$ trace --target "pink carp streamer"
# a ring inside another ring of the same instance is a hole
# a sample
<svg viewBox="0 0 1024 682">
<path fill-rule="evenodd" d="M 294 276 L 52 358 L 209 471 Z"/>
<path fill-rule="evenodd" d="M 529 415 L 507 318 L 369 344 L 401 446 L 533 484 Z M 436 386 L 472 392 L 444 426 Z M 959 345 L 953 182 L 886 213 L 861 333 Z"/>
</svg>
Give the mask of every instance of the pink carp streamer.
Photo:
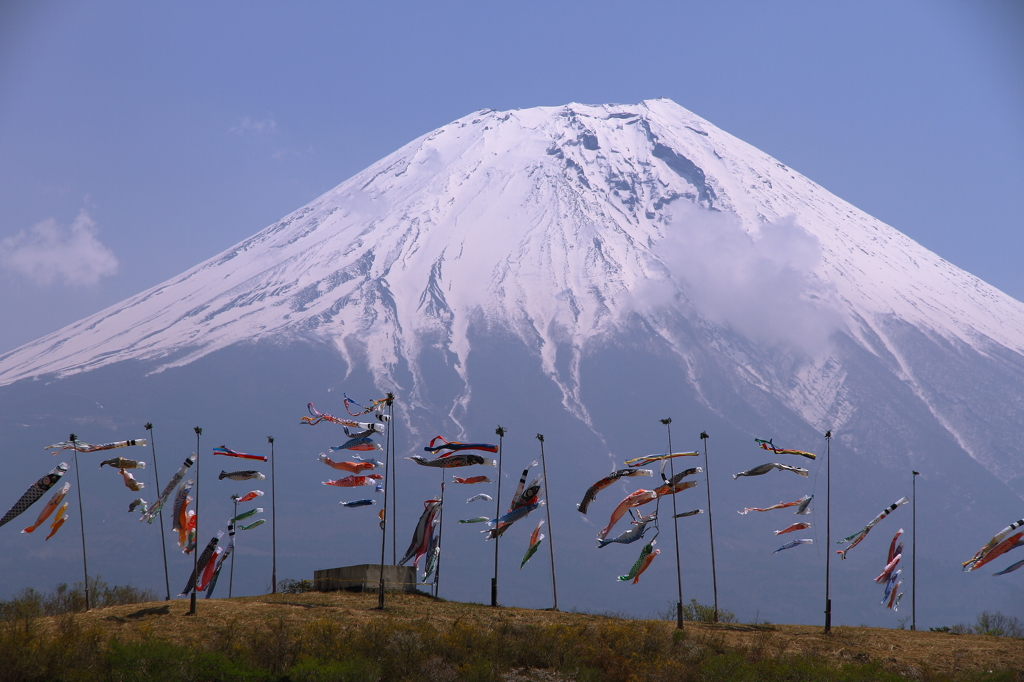
<svg viewBox="0 0 1024 682">
<path fill-rule="evenodd" d="M 608 534 L 615 525 L 626 513 L 629 509 L 641 506 L 653 501 L 658 498 L 658 494 L 653 490 L 641 489 L 627 495 L 612 512 L 609 523 L 599 532 L 597 537 L 598 541 L 606 539 Z"/>
<path fill-rule="evenodd" d="M 804 522 L 799 522 L 791 525 L 784 529 L 774 531 L 774 535 L 779 535 L 805 529 L 810 528 L 811 524 Z"/>
</svg>

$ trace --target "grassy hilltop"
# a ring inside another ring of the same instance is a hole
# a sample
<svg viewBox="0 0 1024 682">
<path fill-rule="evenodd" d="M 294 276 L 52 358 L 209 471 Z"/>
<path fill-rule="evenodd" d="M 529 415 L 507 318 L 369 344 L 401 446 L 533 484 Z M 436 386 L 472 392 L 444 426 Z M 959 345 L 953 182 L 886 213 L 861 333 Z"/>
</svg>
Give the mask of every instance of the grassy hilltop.
<svg viewBox="0 0 1024 682">
<path fill-rule="evenodd" d="M 1024 646 L 1022 640 L 1003 637 L 839 626 L 827 637 L 820 626 L 688 622 L 682 632 L 667 622 L 447 602 L 420 595 L 388 594 L 386 611 L 377 611 L 377 594 L 336 592 L 291 594 L 199 601 L 197 616 L 187 616 L 188 600 L 121 605 L 61 616 L 8 615 L 0 626 L 0 680 L 134 680 L 149 682 L 185 680 L 273 680 L 357 682 L 376 680 L 505 680 L 512 681 L 609 680 L 1024 680 Z"/>
</svg>

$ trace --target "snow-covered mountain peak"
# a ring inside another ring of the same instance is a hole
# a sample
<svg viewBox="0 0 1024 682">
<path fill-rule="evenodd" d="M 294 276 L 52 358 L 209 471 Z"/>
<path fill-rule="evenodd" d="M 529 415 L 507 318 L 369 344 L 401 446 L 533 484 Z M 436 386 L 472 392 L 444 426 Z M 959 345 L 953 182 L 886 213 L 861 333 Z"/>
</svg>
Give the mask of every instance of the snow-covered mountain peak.
<svg viewBox="0 0 1024 682">
<path fill-rule="evenodd" d="M 855 339 L 872 354 L 896 362 L 908 383 L 914 380 L 886 329 L 886 319 L 898 319 L 931 335 L 987 351 L 991 345 L 1024 354 L 1024 306 L 931 253 L 892 228 L 863 213 L 786 166 L 667 99 L 631 105 L 570 105 L 510 111 L 481 110 L 418 138 L 277 223 L 176 278 L 0 357 L 0 384 L 49 373 L 72 374 L 129 358 L 156 361 L 163 367 L 184 364 L 220 348 L 258 338 L 317 338 L 330 340 L 346 356 L 358 348 L 381 381 L 393 381 L 392 367 L 403 358 L 415 372 L 424 346 L 445 348 L 470 392 L 466 371 L 471 323 L 511 330 L 533 351 L 562 392 L 565 405 L 584 421 L 589 420 L 579 396 L 578 362 L 590 343 L 617 331 L 644 324 L 686 359 L 695 340 L 678 335 L 678 319 L 698 324 L 723 355 L 743 367 L 748 380 L 781 395 L 811 424 L 841 413 L 843 369 L 833 360 L 829 340 L 836 331 Z M 779 349 L 792 360 L 765 364 L 754 355 L 777 356 Z"/>
</svg>

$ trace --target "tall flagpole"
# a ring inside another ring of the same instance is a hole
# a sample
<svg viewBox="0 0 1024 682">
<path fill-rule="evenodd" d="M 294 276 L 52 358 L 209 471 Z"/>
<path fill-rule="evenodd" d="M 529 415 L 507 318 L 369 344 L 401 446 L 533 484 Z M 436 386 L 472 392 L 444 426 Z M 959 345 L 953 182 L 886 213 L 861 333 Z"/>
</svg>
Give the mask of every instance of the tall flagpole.
<svg viewBox="0 0 1024 682">
<path fill-rule="evenodd" d="M 714 622 L 718 623 L 719 615 L 717 592 L 717 583 L 715 559 L 713 532 L 713 522 L 710 489 L 710 479 L 707 448 L 707 440 L 709 437 L 707 433 L 702 431 L 699 436 L 703 442 L 705 458 L 705 472 L 707 489 L 708 509 L 709 526 L 711 549 L 711 556 L 713 580 L 714 608 Z"/>
<path fill-rule="evenodd" d="M 196 582 L 201 578 L 198 574 L 198 555 L 200 551 L 198 543 L 200 536 L 198 529 L 198 520 L 200 516 L 199 496 L 198 492 L 200 485 L 200 437 L 202 433 L 202 428 L 197 426 L 193 428 L 196 435 L 197 446 L 196 449 L 196 477 L 194 489 L 195 497 L 195 518 L 196 522 L 195 537 L 195 546 L 193 549 L 194 573 Z M 196 589 L 193 585 L 190 598 L 190 607 L 188 615 L 196 615 Z M 187 544 L 187 532 L 186 534 L 186 546 Z"/>
<path fill-rule="evenodd" d="M 546 493 L 545 497 L 549 499 L 549 503 L 546 506 L 549 538 L 549 550 L 551 562 L 551 569 L 553 596 L 553 610 L 558 611 L 556 580 L 555 575 L 555 565 L 553 551 L 553 531 L 551 522 L 550 483 L 546 471 L 546 464 L 543 434 L 538 433 L 536 437 L 540 442 L 542 469 Z"/>
<path fill-rule="evenodd" d="M 441 470 L 442 474 L 441 491 L 440 517 L 438 525 L 438 530 L 437 547 L 439 551 L 435 566 L 434 575 L 434 596 L 439 597 L 439 580 L 441 564 L 441 556 L 440 552 L 443 528 L 444 504 L 446 469 L 442 467 Z M 430 559 L 428 555 L 427 559 L 428 563 Z"/>
<path fill-rule="evenodd" d="M 393 431 L 393 393 L 388 392 L 387 397 L 387 405 L 389 409 L 389 418 L 385 436 L 384 487 L 383 517 L 380 522 L 380 527 L 382 532 L 381 545 L 381 556 L 379 570 L 378 609 L 383 610 L 385 606 L 385 581 L 384 572 L 387 532 L 387 523 L 390 515 L 388 493 L 388 478 L 391 477 L 392 489 L 394 476 L 391 458 L 391 442 Z M 394 543 L 393 545 L 393 564 L 394 562 Z M 393 498 L 390 503 L 394 505 Z"/>
<path fill-rule="evenodd" d="M 276 486 L 275 461 L 274 452 L 274 437 L 267 435 L 267 439 L 271 447 L 271 476 L 272 480 L 271 487 L 272 537 L 272 594 L 277 594 L 276 548 L 276 494 L 275 490 Z"/>
<path fill-rule="evenodd" d="M 668 448 L 670 471 L 669 489 L 672 496 L 673 516 L 673 524 L 675 540 L 675 554 L 677 573 L 678 601 L 677 602 L 677 629 L 683 629 L 682 591 L 681 582 L 681 571 L 679 551 L 678 528 L 678 521 L 675 517 L 677 510 L 676 496 L 672 491 L 674 475 L 674 458 L 671 457 L 672 451 L 671 431 L 670 426 L 672 422 L 671 418 L 660 419 L 662 424 L 666 425 L 668 437 Z"/>
<path fill-rule="evenodd" d="M 397 510 L 397 481 L 395 459 L 396 455 L 395 440 L 395 429 L 393 404 L 395 397 L 393 391 L 386 394 L 387 405 L 389 409 L 389 415 L 388 426 L 386 436 L 386 452 L 385 459 L 387 460 L 389 452 L 391 459 L 391 468 L 389 472 L 391 477 L 392 493 L 392 503 Z M 392 523 L 392 565 L 397 564 L 397 523 Z"/>
<path fill-rule="evenodd" d="M 162 507 L 159 512 L 159 529 L 161 540 L 161 545 L 163 556 L 163 566 L 165 575 L 166 601 L 170 601 L 169 577 L 166 553 L 166 547 L 165 536 L 163 528 Z M 150 432 L 150 440 L 153 458 L 154 473 L 157 495 L 159 495 L 161 490 L 159 482 L 155 449 L 155 440 L 152 423 L 147 422 L 144 428 Z"/>
<path fill-rule="evenodd" d="M 913 490 L 912 519 L 912 540 L 913 544 L 912 563 L 912 610 L 911 631 L 916 630 L 916 479 L 919 474 L 917 471 L 912 471 Z"/>
<path fill-rule="evenodd" d="M 826 458 L 827 460 L 827 503 L 826 526 L 826 548 L 825 613 L 825 618 L 824 633 L 829 633 L 831 629 L 831 615 L 830 584 L 830 557 L 832 549 L 830 539 L 830 509 L 831 505 L 830 484 L 830 468 L 831 464 L 830 449 L 830 443 L 832 435 L 831 429 L 825 435 L 827 450 Z"/>
<path fill-rule="evenodd" d="M 74 455 L 78 502 L 79 504 L 81 534 L 83 555 L 83 566 L 85 578 L 84 584 L 85 606 L 86 611 L 90 611 L 90 605 L 87 562 L 86 543 L 84 531 L 84 522 L 82 502 L 82 489 L 79 474 L 77 440 L 76 435 L 71 433 L 69 439 L 72 443 L 74 451 Z"/>
<path fill-rule="evenodd" d="M 495 519 L 501 518 L 501 514 L 500 510 L 501 504 L 500 491 L 501 485 L 503 438 L 505 434 L 505 428 L 499 425 L 494 432 L 499 436 L 498 465 L 498 470 L 497 475 L 498 481 L 496 497 L 496 508 Z M 498 575 L 498 542 L 501 537 L 495 536 L 494 573 L 491 583 L 491 604 L 494 608 L 498 605 L 497 596 L 498 585 L 497 581 Z"/>
<path fill-rule="evenodd" d="M 237 494 L 231 496 L 234 506 L 233 516 L 228 528 L 229 534 L 229 538 L 234 538 L 235 534 L 235 517 L 237 517 L 237 505 L 239 497 Z M 229 577 L 229 600 L 232 596 L 233 588 L 233 571 L 236 546 L 235 548 L 232 543 L 231 561 Z M 212 556 L 210 560 L 214 560 Z"/>
</svg>

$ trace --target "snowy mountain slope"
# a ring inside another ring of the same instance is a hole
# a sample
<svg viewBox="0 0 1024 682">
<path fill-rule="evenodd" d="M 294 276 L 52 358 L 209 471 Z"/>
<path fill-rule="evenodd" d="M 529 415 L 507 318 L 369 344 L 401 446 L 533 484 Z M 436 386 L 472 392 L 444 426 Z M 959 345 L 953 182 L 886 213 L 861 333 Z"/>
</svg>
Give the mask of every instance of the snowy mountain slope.
<svg viewBox="0 0 1024 682">
<path fill-rule="evenodd" d="M 366 363 L 380 386 L 400 386 L 416 401 L 425 402 L 422 356 L 439 349 L 463 385 L 443 409 L 458 423 L 474 393 L 466 371 L 472 326 L 510 330 L 528 348 L 561 393 L 563 405 L 587 425 L 593 423 L 581 390 L 581 367 L 593 346 L 641 327 L 663 340 L 679 359 L 702 400 L 720 415 L 728 411 L 716 385 L 726 374 L 739 392 L 750 388 L 772 396 L 813 429 L 842 428 L 872 396 L 857 377 L 867 371 L 891 373 L 977 461 L 1004 479 L 1018 476 L 1007 451 L 1024 398 L 1024 306 L 841 200 L 789 168 L 666 99 L 632 105 L 572 105 L 505 112 L 479 111 L 415 140 L 279 222 L 174 279 L 0 357 L 0 385 L 49 374 L 64 376 L 131 359 L 155 362 L 159 368 L 180 366 L 233 344 L 261 339 L 330 341 L 352 363 Z M 946 369 L 953 360 L 962 364 L 954 380 Z"/>
</svg>

